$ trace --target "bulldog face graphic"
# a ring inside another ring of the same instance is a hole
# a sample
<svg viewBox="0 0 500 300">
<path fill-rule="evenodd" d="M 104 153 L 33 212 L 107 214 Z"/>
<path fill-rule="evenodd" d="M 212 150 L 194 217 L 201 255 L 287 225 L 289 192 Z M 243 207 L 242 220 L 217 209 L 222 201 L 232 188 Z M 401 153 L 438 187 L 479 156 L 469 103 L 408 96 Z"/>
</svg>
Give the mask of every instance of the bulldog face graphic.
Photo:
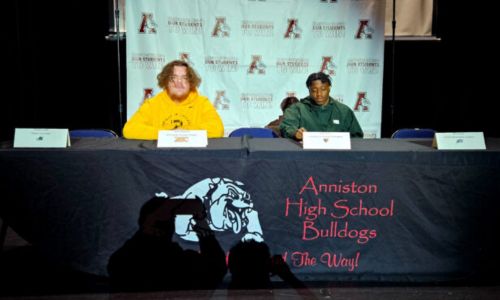
<svg viewBox="0 0 500 300">
<path fill-rule="evenodd" d="M 211 229 L 215 231 L 230 231 L 236 234 L 247 231 L 241 240 L 253 240 L 262 242 L 264 239 L 258 216 L 258 212 L 253 209 L 253 201 L 249 193 L 243 189 L 243 183 L 225 178 L 207 178 L 196 183 L 190 187 L 181 195 L 172 197 L 174 199 L 188 199 L 197 198 L 201 199 L 207 210 L 207 220 Z M 198 241 L 198 237 L 192 229 L 192 216 L 188 215 L 178 215 L 175 222 L 176 232 L 182 239 L 190 241 Z"/>
</svg>

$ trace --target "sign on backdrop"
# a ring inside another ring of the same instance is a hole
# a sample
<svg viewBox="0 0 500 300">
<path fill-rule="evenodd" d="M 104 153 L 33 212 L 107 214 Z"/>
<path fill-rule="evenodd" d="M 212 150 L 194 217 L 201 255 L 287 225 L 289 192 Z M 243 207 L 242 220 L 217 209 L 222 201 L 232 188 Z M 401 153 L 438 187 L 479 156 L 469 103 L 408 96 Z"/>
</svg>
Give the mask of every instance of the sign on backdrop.
<svg viewBox="0 0 500 300">
<path fill-rule="evenodd" d="M 189 62 L 202 77 L 200 93 L 210 98 L 223 120 L 226 135 L 236 127 L 263 127 L 281 114 L 280 103 L 287 96 L 305 97 L 309 94 L 305 84 L 307 76 L 314 72 L 324 72 L 332 77 L 331 96 L 353 109 L 367 138 L 380 138 L 381 124 L 382 92 L 384 45 L 384 23 L 385 1 L 299 0 L 291 1 L 275 0 L 245 1 L 223 0 L 213 1 L 135 0 L 126 2 L 127 50 L 127 119 L 137 110 L 144 100 L 160 92 L 156 79 L 163 66 L 171 60 L 180 59 Z"/>
</svg>

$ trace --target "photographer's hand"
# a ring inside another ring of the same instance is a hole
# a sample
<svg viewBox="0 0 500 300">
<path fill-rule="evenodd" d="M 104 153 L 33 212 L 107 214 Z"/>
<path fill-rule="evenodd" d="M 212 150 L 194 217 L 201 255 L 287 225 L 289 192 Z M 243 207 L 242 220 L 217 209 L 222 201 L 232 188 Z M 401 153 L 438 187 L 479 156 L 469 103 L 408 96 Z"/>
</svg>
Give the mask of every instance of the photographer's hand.
<svg viewBox="0 0 500 300">
<path fill-rule="evenodd" d="M 194 230 L 200 239 L 205 237 L 212 236 L 213 236 L 213 232 L 210 228 L 206 218 L 198 219 L 193 218 L 190 222 L 191 222 L 191 225 L 193 232 Z"/>
</svg>

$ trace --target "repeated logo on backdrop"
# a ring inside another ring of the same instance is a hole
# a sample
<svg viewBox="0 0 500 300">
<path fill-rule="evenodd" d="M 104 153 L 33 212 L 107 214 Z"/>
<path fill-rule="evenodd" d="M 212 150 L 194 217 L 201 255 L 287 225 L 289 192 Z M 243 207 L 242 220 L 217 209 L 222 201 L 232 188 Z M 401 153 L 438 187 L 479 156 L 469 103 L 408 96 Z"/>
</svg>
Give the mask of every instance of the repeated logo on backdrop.
<svg viewBox="0 0 500 300">
<path fill-rule="evenodd" d="M 243 36 L 262 37 L 272 37 L 274 34 L 274 24 L 273 22 L 265 21 L 257 21 L 243 20 L 241 23 L 241 31 Z"/>
<path fill-rule="evenodd" d="M 255 110 L 272 109 L 273 107 L 273 93 L 242 93 L 240 97 L 241 108 L 246 110 L 251 109 Z"/>
<path fill-rule="evenodd" d="M 167 24 L 168 32 L 172 33 L 187 34 L 202 34 L 203 26 L 202 19 L 198 18 L 186 18 L 172 17 L 167 18 Z"/>
<path fill-rule="evenodd" d="M 263 62 L 262 57 L 261 55 L 252 55 L 251 63 L 249 65 L 248 72 L 246 73 L 251 74 L 265 74 L 266 66 Z"/>
<path fill-rule="evenodd" d="M 205 59 L 205 67 L 207 71 L 212 72 L 237 72 L 238 70 L 239 63 L 238 62 L 238 58 L 236 57 L 218 56 L 206 56 Z"/>
<path fill-rule="evenodd" d="M 156 34 L 157 30 L 157 24 L 154 20 L 153 13 L 147 13 L 143 12 L 142 14 L 142 18 L 138 32 L 142 34 Z"/>
<path fill-rule="evenodd" d="M 356 59 L 352 58 L 354 59 L 349 59 L 347 63 L 347 72 L 350 74 L 377 74 L 380 72 L 381 64 L 379 60 L 378 59 L 360 58 Z"/>
<path fill-rule="evenodd" d="M 287 39 L 298 39 L 301 37 L 302 31 L 298 24 L 298 19 L 288 19 L 288 25 L 285 33 L 284 36 Z"/>
<path fill-rule="evenodd" d="M 226 96 L 226 90 L 217 90 L 214 99 L 213 104 L 216 110 L 229 110 L 230 108 L 230 101 Z"/>
<path fill-rule="evenodd" d="M 369 111 L 369 107 L 371 103 L 367 97 L 367 92 L 358 92 L 357 97 L 353 110 L 356 112 L 362 111 L 363 112 L 367 112 Z"/>
<path fill-rule="evenodd" d="M 369 25 L 369 20 L 360 20 L 359 23 L 358 29 L 355 35 L 355 39 L 372 39 L 374 33 L 374 29 Z"/>
<path fill-rule="evenodd" d="M 314 37 L 321 38 L 344 38 L 345 36 L 346 26 L 344 22 L 314 22 L 312 26 L 312 32 Z"/>
<path fill-rule="evenodd" d="M 354 109 L 364 130 L 370 131 L 369 137 L 379 134 L 381 102 L 381 81 L 383 62 L 383 40 L 380 36 L 385 8 L 379 0 L 357 0 L 345 1 L 331 0 L 263 1 L 259 0 L 239 1 L 221 0 L 220 5 L 212 6 L 201 0 L 186 1 L 179 4 L 173 0 L 135 0 L 133 6 L 135 18 L 127 18 L 127 28 L 138 28 L 127 35 L 128 80 L 127 87 L 129 118 L 135 111 L 136 103 L 148 98 L 159 90 L 150 88 L 156 83 L 156 76 L 166 63 L 174 59 L 182 60 L 193 66 L 202 79 L 199 92 L 208 97 L 220 112 L 226 129 L 248 126 L 264 126 L 280 112 L 280 103 L 289 90 L 300 99 L 309 95 L 304 83 L 309 73 L 322 72 L 334 78 L 331 96 Z"/>
<path fill-rule="evenodd" d="M 154 96 L 153 91 L 155 90 L 152 88 L 144 88 L 144 92 L 143 101 L 144 101 Z"/>
<path fill-rule="evenodd" d="M 305 58 L 278 58 L 276 62 L 276 71 L 279 73 L 288 73 L 303 74 L 307 74 L 309 67 L 309 60 Z"/>
<path fill-rule="evenodd" d="M 151 53 L 135 53 L 131 55 L 131 67 L 135 69 L 145 70 L 160 69 L 166 64 L 166 60 L 165 56 L 161 54 Z"/>
<path fill-rule="evenodd" d="M 213 28 L 211 36 L 214 37 L 229 37 L 230 33 L 230 28 L 226 22 L 226 18 L 224 17 L 217 17 L 216 20 L 214 28 Z"/>
<path fill-rule="evenodd" d="M 179 59 L 187 63 L 191 66 L 195 68 L 196 66 L 194 62 L 190 59 L 190 54 L 186 52 L 182 52 L 180 53 L 179 54 Z"/>
<path fill-rule="evenodd" d="M 336 70 L 336 66 L 333 61 L 333 57 L 331 56 L 323 56 L 322 59 L 322 63 L 319 72 L 322 72 L 330 76 L 332 76 L 336 75 L 335 68 Z"/>
</svg>

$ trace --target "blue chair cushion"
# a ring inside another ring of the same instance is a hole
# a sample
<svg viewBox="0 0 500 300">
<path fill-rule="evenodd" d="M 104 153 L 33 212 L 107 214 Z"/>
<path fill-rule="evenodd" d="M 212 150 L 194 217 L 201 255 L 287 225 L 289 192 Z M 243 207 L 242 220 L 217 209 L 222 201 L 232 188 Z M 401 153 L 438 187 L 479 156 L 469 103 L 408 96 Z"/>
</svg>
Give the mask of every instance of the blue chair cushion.
<svg viewBox="0 0 500 300">
<path fill-rule="evenodd" d="M 238 137 L 245 136 L 245 135 L 257 138 L 273 138 L 278 137 L 274 131 L 270 129 L 266 128 L 255 128 L 249 127 L 247 128 L 240 128 L 236 129 L 229 134 L 229 137 Z"/>
<path fill-rule="evenodd" d="M 395 139 L 414 138 L 433 138 L 435 133 L 435 130 L 431 129 L 423 129 L 416 128 L 412 129 L 401 129 L 397 130 L 393 133 L 391 137 Z"/>
<path fill-rule="evenodd" d="M 119 136 L 113 131 L 108 129 L 78 129 L 76 130 L 70 130 L 69 133 L 71 138 L 84 138 L 88 137 L 99 138 L 115 138 Z"/>
</svg>

